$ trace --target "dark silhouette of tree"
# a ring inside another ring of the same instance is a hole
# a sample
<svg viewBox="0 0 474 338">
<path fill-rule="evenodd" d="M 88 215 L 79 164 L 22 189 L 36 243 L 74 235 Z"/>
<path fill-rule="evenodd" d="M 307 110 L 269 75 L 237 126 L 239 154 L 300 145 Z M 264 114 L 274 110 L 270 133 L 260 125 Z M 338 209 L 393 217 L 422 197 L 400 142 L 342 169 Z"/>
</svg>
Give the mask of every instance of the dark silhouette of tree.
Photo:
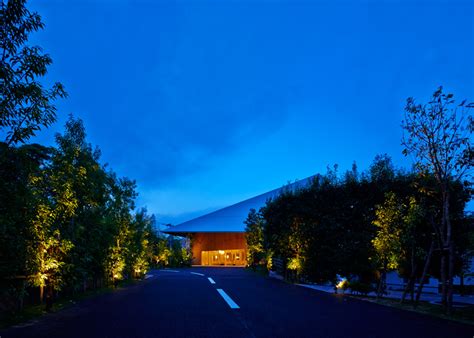
<svg viewBox="0 0 474 338">
<path fill-rule="evenodd" d="M 438 202 L 440 194 L 435 191 L 429 194 L 419 187 L 429 188 L 435 181 L 432 175 L 422 176 L 396 169 L 387 155 L 376 156 L 369 170 L 357 175 L 355 168 L 339 177 L 330 169 L 327 175 L 317 175 L 311 185 L 296 191 L 287 190 L 267 203 L 261 210 L 264 221 L 263 234 L 265 250 L 271 253 L 288 268 L 299 270 L 301 278 L 316 282 L 336 282 L 338 275 L 348 278 L 351 282 L 367 292 L 376 281 L 383 287 L 385 273 L 395 271 L 408 280 L 403 300 L 409 291 L 413 300 L 415 295 L 415 280 L 421 277 L 419 293 L 426 275 L 439 277 L 439 273 L 433 273 L 437 267 L 433 260 L 424 260 L 433 256 L 433 232 L 432 219 L 441 214 L 441 207 Z M 457 239 L 455 273 L 459 273 L 469 254 L 468 242 L 461 244 L 460 239 L 467 238 L 472 229 L 463 212 L 470 193 L 466 186 L 453 182 L 451 194 L 451 218 L 456 225 L 453 235 Z"/>
<path fill-rule="evenodd" d="M 156 231 L 153 216 L 148 215 L 145 209 L 135 210 L 135 201 L 137 194 L 135 181 L 117 175 L 100 162 L 100 150 L 87 142 L 83 122 L 71 115 L 66 124 L 64 134 L 56 134 L 56 147 L 46 147 L 35 144 L 20 145 L 36 134 L 41 128 L 50 126 L 56 119 L 55 99 L 67 96 L 59 82 L 45 89 L 38 80 L 45 75 L 52 60 L 40 47 L 27 46 L 29 34 L 43 28 L 40 16 L 27 10 L 25 0 L 0 1 L 0 133 L 5 134 L 4 142 L 0 142 L 0 311 L 22 309 L 24 299 L 33 299 L 31 292 L 39 293 L 41 303 L 46 290 L 46 308 L 50 309 L 58 293 L 71 294 L 116 283 L 125 278 L 142 278 L 151 264 L 163 264 L 190 265 L 190 253 L 182 247 L 180 240 L 172 240 L 171 249 L 167 247 L 167 239 Z"/>
<path fill-rule="evenodd" d="M 25 5 L 27 0 L 14 0 L 6 1 L 2 0 L 0 8 L 0 131 L 6 134 L 4 140 L 9 145 L 25 142 L 39 130 L 43 127 L 49 127 L 56 119 L 56 108 L 53 102 L 59 97 L 65 97 L 66 93 L 61 83 L 57 82 L 50 88 L 46 88 L 37 80 L 47 74 L 47 68 L 53 61 L 48 54 L 43 53 L 40 47 L 27 45 L 29 34 L 45 27 L 37 13 L 29 11 Z"/>
<path fill-rule="evenodd" d="M 402 125 L 405 132 L 402 143 L 406 148 L 402 151 L 406 155 L 412 155 L 416 167 L 421 175 L 433 174 L 437 184 L 436 189 L 440 197 L 441 216 L 435 227 L 441 252 L 441 265 L 442 301 L 445 306 L 447 313 L 451 313 L 452 305 L 453 285 L 456 244 L 453 239 L 453 225 L 450 215 L 450 197 L 453 183 L 462 181 L 470 177 L 474 159 L 474 149 L 471 136 L 474 129 L 474 122 L 469 110 L 474 107 L 474 103 L 466 103 L 466 99 L 459 104 L 456 104 L 452 94 L 444 94 L 441 87 L 434 92 L 431 100 L 426 104 L 419 104 L 412 98 L 408 98 L 405 110 L 405 118 Z"/>
</svg>

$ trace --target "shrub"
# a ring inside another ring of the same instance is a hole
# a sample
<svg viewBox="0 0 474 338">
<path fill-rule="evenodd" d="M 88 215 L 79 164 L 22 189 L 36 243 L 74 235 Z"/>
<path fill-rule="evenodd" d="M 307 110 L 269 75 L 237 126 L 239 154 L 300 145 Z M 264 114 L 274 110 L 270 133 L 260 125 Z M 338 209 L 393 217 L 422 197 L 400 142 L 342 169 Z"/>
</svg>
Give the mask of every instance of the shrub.
<svg viewBox="0 0 474 338">
<path fill-rule="evenodd" d="M 352 294 L 358 294 L 367 296 L 367 294 L 374 290 L 371 284 L 365 283 L 358 281 L 352 281 L 349 283 L 349 287 L 350 289 Z"/>
</svg>

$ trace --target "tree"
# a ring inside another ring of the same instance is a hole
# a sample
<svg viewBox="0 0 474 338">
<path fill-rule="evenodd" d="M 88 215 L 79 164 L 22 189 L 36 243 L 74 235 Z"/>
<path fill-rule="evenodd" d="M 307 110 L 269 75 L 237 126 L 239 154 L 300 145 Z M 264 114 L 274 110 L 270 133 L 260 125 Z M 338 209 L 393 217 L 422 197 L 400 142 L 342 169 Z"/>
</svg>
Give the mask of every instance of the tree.
<svg viewBox="0 0 474 338">
<path fill-rule="evenodd" d="M 450 218 L 450 195 L 453 182 L 458 182 L 470 177 L 474 158 L 474 150 L 471 137 L 474 127 L 474 122 L 469 110 L 474 107 L 474 103 L 466 103 L 466 99 L 456 106 L 453 94 L 444 94 L 441 87 L 435 91 L 431 100 L 426 104 L 419 104 L 412 98 L 408 98 L 405 110 L 405 118 L 401 125 L 405 131 L 402 143 L 405 148 L 402 152 L 406 155 L 412 155 L 416 167 L 423 176 L 430 173 L 435 177 L 437 184 L 437 190 L 441 197 L 440 201 L 441 217 L 436 228 L 441 250 L 441 266 L 442 300 L 447 313 L 451 313 L 452 303 L 454 270 L 455 260 L 455 244 L 453 240 L 453 225 Z"/>
<path fill-rule="evenodd" d="M 5 142 L 9 145 L 23 142 L 27 140 L 43 127 L 49 127 L 56 119 L 56 108 L 53 102 L 58 98 L 63 98 L 67 95 L 61 83 L 57 82 L 50 88 L 44 88 L 38 80 L 47 73 L 47 68 L 52 62 L 51 56 L 43 53 L 41 48 L 37 46 L 32 47 L 26 45 L 29 34 L 44 28 L 41 18 L 37 13 L 29 11 L 25 5 L 27 0 L 11 0 L 6 2 L 2 0 L 0 7 L 0 53 L 1 57 L 0 66 L 0 131 L 6 133 Z"/>
<path fill-rule="evenodd" d="M 36 200 L 33 206 L 35 214 L 33 218 L 30 220 L 29 241 L 27 248 L 27 268 L 30 284 L 40 287 L 40 301 L 43 302 L 43 289 L 48 286 L 48 299 L 52 301 L 52 298 L 55 291 L 61 289 L 64 283 L 65 257 L 73 246 L 72 242 L 62 237 L 61 226 L 64 220 L 71 217 L 74 214 L 77 207 L 77 201 L 69 184 L 57 189 L 54 175 L 50 175 L 49 170 L 42 170 L 39 175 L 32 176 L 30 180 L 31 189 Z"/>
<path fill-rule="evenodd" d="M 109 221 L 111 224 L 111 232 L 112 240 L 108 249 L 108 254 L 105 265 L 106 265 L 107 276 L 114 284 L 125 277 L 127 270 L 127 262 L 130 267 L 129 252 L 129 244 L 132 228 L 131 229 L 132 219 L 131 211 L 136 207 L 134 201 L 137 195 L 136 190 L 136 185 L 135 181 L 124 178 L 117 178 L 114 173 L 109 173 L 109 179 L 111 200 L 109 201 L 108 210 Z"/>
<path fill-rule="evenodd" d="M 414 300 L 415 277 L 419 276 L 418 268 L 423 263 L 423 259 L 427 254 L 431 255 L 433 248 L 433 239 L 431 235 L 432 231 L 431 225 L 426 219 L 426 206 L 418 202 L 414 196 L 409 196 L 404 218 L 404 225 L 400 240 L 403 252 L 401 263 L 401 275 L 408 278 L 408 281 L 401 298 L 401 303 L 403 303 L 408 292 L 410 292 L 412 303 Z M 420 276 L 419 291 L 417 297 L 418 301 L 425 280 L 426 272 Z"/>
<path fill-rule="evenodd" d="M 134 216 L 131 226 L 131 235 L 128 247 L 129 247 L 130 262 L 131 274 L 135 277 L 141 277 L 149 269 L 149 247 L 153 221 L 152 217 L 148 216 L 145 209 L 140 209 Z"/>
<path fill-rule="evenodd" d="M 384 203 L 376 207 L 376 218 L 373 222 L 377 229 L 376 237 L 372 241 L 375 251 L 375 260 L 381 272 L 381 277 L 379 281 L 378 296 L 382 295 L 382 291 L 385 287 L 385 279 L 387 270 L 397 270 L 399 275 L 406 277 L 408 281 L 401 298 L 402 303 L 405 299 L 409 291 L 413 302 L 414 299 L 414 287 L 416 277 L 420 276 L 418 267 L 422 264 L 424 258 L 428 252 L 432 255 L 432 249 L 427 249 L 432 241 L 431 232 L 431 226 L 425 219 L 425 211 L 426 207 L 419 203 L 414 196 L 399 197 L 394 192 L 387 192 Z M 428 262 L 421 279 L 419 291 L 421 291 L 427 271 L 430 265 Z"/>
<path fill-rule="evenodd" d="M 262 215 L 252 208 L 249 212 L 247 219 L 243 222 L 246 224 L 246 236 L 245 234 L 247 244 L 248 252 L 248 264 L 254 268 L 258 264 L 261 259 L 264 252 L 263 241 L 263 219 Z"/>
<path fill-rule="evenodd" d="M 75 267 L 67 276 L 69 285 L 73 290 L 86 289 L 89 280 L 94 278 L 94 284 L 101 275 L 104 257 L 102 248 L 110 240 L 102 221 L 105 217 L 105 211 L 107 199 L 107 175 L 103 167 L 99 164 L 100 152 L 97 148 L 93 150 L 91 145 L 86 142 L 86 133 L 82 120 L 70 115 L 63 134 L 56 134 L 57 149 L 53 153 L 50 176 L 55 191 L 59 192 L 68 187 L 73 192 L 77 205 L 73 213 L 67 217 L 62 219 L 61 226 L 61 231 L 64 238 L 70 240 L 74 246 L 67 258 L 68 263 Z"/>
<path fill-rule="evenodd" d="M 385 289 L 387 270 L 396 270 L 399 266 L 402 253 L 401 237 L 403 226 L 405 210 L 406 206 L 402 204 L 394 193 L 390 192 L 386 194 L 386 199 L 384 203 L 376 207 L 376 218 L 373 223 L 377 228 L 377 232 L 376 236 L 372 241 L 376 254 L 376 261 L 381 274 L 377 291 L 377 296 L 381 296 Z"/>
<path fill-rule="evenodd" d="M 27 249 L 31 236 L 30 232 L 31 219 L 35 218 L 36 199 L 31 188 L 30 177 L 41 175 L 42 169 L 51 158 L 51 149 L 37 144 L 26 145 L 16 148 L 0 142 L 0 288 L 1 292 L 0 297 L 2 303 L 8 308 L 21 310 L 23 306 L 23 301 L 27 288 Z"/>
</svg>

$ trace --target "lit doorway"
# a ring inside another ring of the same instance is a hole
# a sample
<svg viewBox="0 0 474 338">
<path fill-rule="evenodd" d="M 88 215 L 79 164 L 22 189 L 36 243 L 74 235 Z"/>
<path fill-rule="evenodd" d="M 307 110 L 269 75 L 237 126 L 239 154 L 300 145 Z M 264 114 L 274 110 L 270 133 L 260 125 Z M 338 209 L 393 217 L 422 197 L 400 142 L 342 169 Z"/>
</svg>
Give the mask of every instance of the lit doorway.
<svg viewBox="0 0 474 338">
<path fill-rule="evenodd" d="M 218 266 L 240 266 L 246 264 L 245 250 L 236 249 L 232 250 L 225 250 L 203 251 L 201 253 L 201 265 Z"/>
</svg>

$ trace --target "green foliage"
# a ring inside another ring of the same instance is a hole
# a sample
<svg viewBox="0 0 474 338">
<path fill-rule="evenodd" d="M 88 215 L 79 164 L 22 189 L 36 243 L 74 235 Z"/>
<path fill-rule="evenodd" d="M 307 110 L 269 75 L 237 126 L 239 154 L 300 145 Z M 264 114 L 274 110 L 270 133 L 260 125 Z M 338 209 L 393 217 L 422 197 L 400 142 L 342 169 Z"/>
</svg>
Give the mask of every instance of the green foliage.
<svg viewBox="0 0 474 338">
<path fill-rule="evenodd" d="M 1 289 L 0 300 L 11 309 L 21 307 L 23 300 L 33 288 L 47 290 L 49 298 L 61 292 L 70 294 L 115 283 L 123 279 L 142 278 L 152 265 L 185 266 L 191 263 L 191 255 L 181 244 L 180 240 L 162 237 L 156 232 L 154 217 L 147 214 L 145 209 L 135 210 L 136 186 L 135 182 L 126 178 L 120 178 L 100 164 L 100 152 L 87 143 L 85 129 L 81 120 L 71 116 L 67 122 L 65 132 L 56 136 L 57 148 L 47 148 L 36 145 L 26 145 L 16 148 L 0 142 L 0 273 Z"/>
<path fill-rule="evenodd" d="M 409 278 L 413 272 L 417 278 L 422 273 L 423 262 L 431 243 L 433 229 L 431 217 L 433 210 L 439 210 L 437 194 L 428 195 L 420 188 L 429 177 L 416 175 L 395 169 L 388 155 L 377 156 L 369 170 L 360 174 L 355 166 L 340 179 L 332 168 L 327 175 L 316 175 L 311 186 L 294 191 L 288 189 L 278 197 L 268 202 L 261 212 L 263 219 L 263 246 L 266 252 L 284 261 L 287 270 L 300 268 L 301 278 L 317 282 L 335 282 L 338 275 L 365 283 L 374 282 L 382 270 L 395 269 L 402 276 Z M 452 194 L 451 206 L 458 222 L 464 222 L 463 210 L 469 193 L 463 185 L 455 185 Z M 468 247 L 459 245 L 459 260 Z M 463 237 L 459 229 L 456 236 Z"/>
<path fill-rule="evenodd" d="M 272 270 L 273 266 L 273 252 L 270 250 L 266 250 L 265 255 L 266 268 L 268 271 Z"/>
<path fill-rule="evenodd" d="M 26 249 L 29 237 L 30 220 L 35 217 L 36 203 L 36 198 L 33 194 L 30 183 L 30 176 L 34 176 L 39 175 L 42 166 L 48 159 L 50 155 L 50 149 L 37 145 L 27 145 L 17 148 L 10 148 L 4 143 L 0 143 L 0 279 L 10 279 L 15 276 L 25 276 Z"/>
<path fill-rule="evenodd" d="M 300 272 L 302 269 L 303 264 L 302 263 L 301 258 L 295 257 L 290 259 L 289 260 L 287 264 L 287 269 L 292 270 L 298 272 Z"/>
<path fill-rule="evenodd" d="M 168 259 L 168 266 L 177 267 L 190 266 L 192 261 L 192 256 L 190 252 L 187 248 L 183 247 L 182 244 L 181 239 L 174 238 L 172 235 L 167 238 L 167 242 L 169 243 L 170 249 Z"/>
<path fill-rule="evenodd" d="M 261 214 L 257 213 L 255 209 L 251 209 L 245 222 L 246 226 L 246 232 L 245 236 L 247 244 L 248 254 L 248 264 L 252 266 L 256 266 L 264 256 L 263 237 L 263 219 Z"/>
<path fill-rule="evenodd" d="M 106 269 L 107 277 L 113 281 L 123 279 L 123 275 L 125 267 L 125 255 L 121 247 L 117 244 L 118 245 L 110 247 L 107 258 L 105 263 L 106 265 Z"/>
<path fill-rule="evenodd" d="M 0 4 L 0 133 L 5 134 L 5 141 L 0 143 L 0 311 L 21 309 L 25 297 L 36 288 L 40 288 L 40 299 L 46 289 L 48 299 L 54 298 L 60 291 L 69 294 L 103 286 L 127 278 L 142 278 L 151 265 L 164 263 L 178 265 L 190 264 L 190 253 L 175 239 L 168 249 L 167 240 L 156 232 L 154 218 L 143 209 L 135 211 L 136 181 L 120 177 L 100 163 L 100 151 L 87 143 L 85 129 L 81 120 L 70 116 L 66 124 L 64 134 L 56 134 L 56 148 L 49 148 L 34 144 L 15 146 L 26 141 L 42 128 L 50 126 L 56 120 L 56 108 L 53 103 L 57 98 L 67 96 L 62 85 L 58 82 L 50 88 L 44 88 L 38 80 L 46 74 L 51 58 L 38 47 L 27 46 L 28 35 L 43 28 L 40 16 L 29 11 L 25 6 L 26 0 L 11 0 Z"/>
<path fill-rule="evenodd" d="M 43 127 L 49 127 L 56 119 L 56 108 L 53 103 L 58 97 L 65 97 L 66 93 L 61 83 L 56 83 L 49 89 L 44 88 L 37 80 L 46 74 L 48 66 L 52 63 L 50 56 L 43 53 L 40 47 L 26 45 L 30 34 L 43 28 L 44 26 L 39 15 L 31 12 L 25 6 L 26 0 L 12 0 L 10 1 L 2 1 L 0 5 L 0 93 L 0 131 L 6 133 L 5 142 L 9 145 L 23 142 L 27 140 Z"/>
<path fill-rule="evenodd" d="M 399 261 L 402 255 L 401 235 L 404 227 L 404 215 L 406 206 L 399 201 L 394 193 L 390 192 L 386 194 L 386 199 L 383 204 L 376 207 L 376 219 L 372 222 L 377 228 L 376 236 L 372 241 L 375 251 L 375 256 L 378 266 L 382 269 L 387 270 L 393 270 L 399 268 Z"/>
</svg>

